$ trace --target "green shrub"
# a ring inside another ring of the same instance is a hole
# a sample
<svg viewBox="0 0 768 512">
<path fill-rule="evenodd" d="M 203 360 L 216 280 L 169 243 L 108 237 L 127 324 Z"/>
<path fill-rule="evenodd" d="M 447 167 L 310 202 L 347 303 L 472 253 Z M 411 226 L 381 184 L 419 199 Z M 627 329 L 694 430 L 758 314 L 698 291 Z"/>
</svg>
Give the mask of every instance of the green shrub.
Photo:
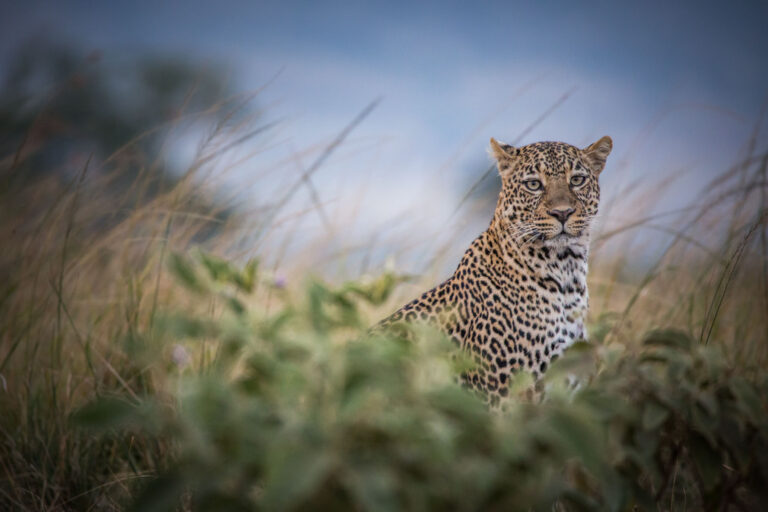
<svg viewBox="0 0 768 512">
<path fill-rule="evenodd" d="M 456 383 L 455 375 L 464 364 L 451 343 L 425 328 L 418 343 L 366 332 L 365 306 L 383 302 L 400 278 L 388 274 L 368 283 L 354 283 L 335 288 L 313 280 L 300 298 L 258 277 L 255 262 L 238 268 L 225 261 L 202 255 L 194 259 L 175 255 L 170 262 L 176 278 L 215 313 L 203 313 L 193 304 L 179 311 L 167 312 L 146 335 L 144 357 L 172 361 L 173 376 L 157 394 L 142 397 L 139 403 L 103 398 L 81 409 L 74 418 L 82 425 L 167 440 L 175 449 L 168 471 L 146 484 L 133 502 L 136 510 L 251 510 L 341 509 L 362 510 L 438 509 L 443 510 L 551 510 L 555 507 L 571 510 L 694 509 L 754 508 L 768 500 L 763 484 L 768 480 L 768 377 L 757 368 L 732 368 L 715 344 L 703 345 L 679 330 L 650 332 L 641 348 L 631 349 L 619 344 L 577 344 L 555 363 L 538 386 L 540 399 L 533 403 L 522 398 L 532 381 L 523 373 L 513 379 L 514 397 L 505 413 L 492 413 Z M 272 302 L 263 303 L 264 286 Z"/>
</svg>

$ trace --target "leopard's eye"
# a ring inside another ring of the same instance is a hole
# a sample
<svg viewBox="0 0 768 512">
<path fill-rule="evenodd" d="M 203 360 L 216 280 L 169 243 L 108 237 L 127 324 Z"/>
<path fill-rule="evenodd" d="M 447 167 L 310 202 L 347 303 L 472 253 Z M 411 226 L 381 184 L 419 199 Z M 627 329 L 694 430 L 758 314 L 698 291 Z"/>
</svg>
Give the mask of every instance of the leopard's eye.
<svg viewBox="0 0 768 512">
<path fill-rule="evenodd" d="M 571 186 L 577 187 L 583 185 L 586 180 L 586 177 L 582 175 L 576 175 L 571 178 L 570 182 Z"/>
<path fill-rule="evenodd" d="M 526 188 L 531 191 L 537 191 L 541 189 L 542 187 L 542 182 L 539 180 L 535 179 L 531 179 L 531 180 L 524 181 L 523 183 Z"/>
</svg>

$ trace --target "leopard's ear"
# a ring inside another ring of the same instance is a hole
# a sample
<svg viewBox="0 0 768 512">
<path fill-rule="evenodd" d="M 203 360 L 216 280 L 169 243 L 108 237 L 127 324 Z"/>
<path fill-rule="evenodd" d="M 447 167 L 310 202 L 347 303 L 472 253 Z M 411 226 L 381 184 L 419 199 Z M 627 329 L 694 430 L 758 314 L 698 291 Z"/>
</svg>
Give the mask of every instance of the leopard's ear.
<svg viewBox="0 0 768 512">
<path fill-rule="evenodd" d="M 609 136 L 605 136 L 581 151 L 586 160 L 591 170 L 597 175 L 601 173 L 605 165 L 606 160 L 612 149 L 612 140 Z"/>
<path fill-rule="evenodd" d="M 495 159 L 497 160 L 501 167 L 502 162 L 508 162 L 512 160 L 517 154 L 517 150 L 512 146 L 506 144 L 500 143 L 493 138 L 490 138 L 490 152 Z"/>
</svg>

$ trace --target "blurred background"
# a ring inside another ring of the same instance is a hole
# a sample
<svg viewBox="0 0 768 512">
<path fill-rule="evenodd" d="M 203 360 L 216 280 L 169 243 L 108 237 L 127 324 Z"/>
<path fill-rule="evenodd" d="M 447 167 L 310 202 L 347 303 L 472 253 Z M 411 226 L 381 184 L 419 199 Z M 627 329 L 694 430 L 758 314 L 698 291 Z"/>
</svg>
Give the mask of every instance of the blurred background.
<svg viewBox="0 0 768 512">
<path fill-rule="evenodd" d="M 271 510 L 269 492 L 314 504 L 327 502 L 340 484 L 320 485 L 315 447 L 328 446 L 344 462 L 376 452 L 391 469 L 368 463 L 350 470 L 354 510 L 400 510 L 398 492 L 431 492 L 415 474 L 432 474 L 438 490 L 461 499 L 467 509 L 494 509 L 476 496 L 509 496 L 519 509 L 553 510 L 552 468 L 571 467 L 574 454 L 647 463 L 648 472 L 626 473 L 623 488 L 615 479 L 585 478 L 583 485 L 605 480 L 612 495 L 658 480 L 656 462 L 670 455 L 654 498 L 662 509 L 726 509 L 741 485 L 763 501 L 768 447 L 768 392 L 768 152 L 768 5 L 765 1 L 700 2 L 437 2 L 55 1 L 0 1 L 0 510 L 123 510 L 141 489 L 162 489 L 164 476 L 179 459 L 185 475 L 176 491 L 154 493 L 175 500 L 188 483 Z M 603 362 L 583 396 L 604 396 L 600 410 L 572 408 L 573 418 L 607 418 L 605 410 L 634 409 L 628 428 L 593 430 L 597 445 L 585 443 L 579 421 L 530 413 L 525 403 L 497 438 L 472 429 L 498 426 L 471 412 L 471 429 L 433 408 L 430 394 L 415 389 L 410 356 L 394 371 L 386 349 L 357 360 L 358 338 L 374 323 L 450 275 L 470 241 L 487 227 L 501 184 L 487 151 L 490 137 L 515 145 L 553 139 L 584 147 L 606 134 L 615 144 L 601 177 L 601 213 L 591 233 L 589 347 Z M 155 403 L 163 407 L 148 410 L 147 435 L 114 431 L 129 405 Z M 106 424 L 110 435 L 99 436 L 72 423 L 99 396 L 116 400 L 90 411 L 91 422 Z M 649 343 L 670 357 L 666 378 L 646 368 Z M 692 454 L 706 479 L 678 478 L 678 454 Z M 534 447 L 529 464 L 498 459 L 517 445 Z M 295 481 L 296 468 L 313 468 L 317 495 Z M 461 443 L 433 454 L 423 441 Z M 558 431 L 556 445 L 525 441 Z M 393 497 L 390 508 L 370 505 L 367 497 Z M 489 487 L 488 467 L 504 478 Z M 410 471 L 417 454 L 427 471 Z M 291 437 L 326 430 L 329 437 Z M 405 409 L 416 421 L 395 421 Z M 167 412 L 170 428 L 155 429 Z"/>
<path fill-rule="evenodd" d="M 470 240 L 486 227 L 500 183 L 487 155 L 488 137 L 519 145 L 542 140 L 559 140 L 583 146 L 608 133 L 615 146 L 603 177 L 603 213 L 599 229 L 606 230 L 657 214 L 659 219 L 699 202 L 714 178 L 730 166 L 765 150 L 767 137 L 761 125 L 768 95 L 768 6 L 762 1 L 738 1 L 724 9 L 719 2 L 586 2 L 485 2 L 475 5 L 458 2 L 256 2 L 236 1 L 102 2 L 35 0 L 3 3 L 0 30 L 0 115 L 2 154 L 14 162 L 13 180 L 26 180 L 42 173 L 73 179 L 89 158 L 91 177 L 120 160 L 128 162 L 99 195 L 112 194 L 134 205 L 191 172 L 208 188 L 194 200 L 217 208 L 223 216 L 248 212 L 239 249 L 245 254 L 269 245 L 274 262 L 302 262 L 316 271 L 355 276 L 394 258 L 400 268 L 413 272 L 449 273 Z M 648 266 L 672 234 L 632 229 L 637 266 Z M 151 186 L 136 190 L 136 174 L 152 175 Z"/>
</svg>

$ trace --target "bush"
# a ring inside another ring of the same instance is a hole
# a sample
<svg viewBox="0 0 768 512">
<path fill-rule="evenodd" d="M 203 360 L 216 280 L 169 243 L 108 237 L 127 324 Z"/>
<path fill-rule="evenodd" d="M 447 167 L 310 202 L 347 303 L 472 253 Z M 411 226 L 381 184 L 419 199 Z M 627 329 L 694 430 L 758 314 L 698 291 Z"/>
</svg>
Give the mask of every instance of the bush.
<svg viewBox="0 0 768 512">
<path fill-rule="evenodd" d="M 368 283 L 351 283 L 335 289 L 315 280 L 307 284 L 304 295 L 296 298 L 276 284 L 258 278 L 254 262 L 238 268 L 225 261 L 202 255 L 196 258 L 173 256 L 171 266 L 178 280 L 200 299 L 186 309 L 166 314 L 146 337 L 144 358 L 171 360 L 175 375 L 158 394 L 141 397 L 139 404 L 103 398 L 81 409 L 75 417 L 79 424 L 164 439 L 174 446 L 173 463 L 137 494 L 135 510 L 165 510 L 180 507 L 197 510 L 304 509 L 398 510 L 402 509 L 621 510 L 665 508 L 722 509 L 733 506 L 748 510 L 768 500 L 763 484 L 768 478 L 768 378 L 756 368 L 733 368 L 717 347 L 698 344 L 689 334 L 671 330 L 651 332 L 637 350 L 615 343 L 577 344 L 555 363 L 537 387 L 542 391 L 540 404 L 522 399 L 531 383 L 527 374 L 519 374 L 512 382 L 515 398 L 505 413 L 489 413 L 478 399 L 456 384 L 455 376 L 465 362 L 455 357 L 453 345 L 434 332 L 422 330 L 419 343 L 365 332 L 364 307 L 382 302 L 399 279 L 390 273 Z M 280 307 L 258 300 L 257 290 L 264 287 Z M 200 314 L 197 303 L 223 308 L 220 313 Z"/>
</svg>

